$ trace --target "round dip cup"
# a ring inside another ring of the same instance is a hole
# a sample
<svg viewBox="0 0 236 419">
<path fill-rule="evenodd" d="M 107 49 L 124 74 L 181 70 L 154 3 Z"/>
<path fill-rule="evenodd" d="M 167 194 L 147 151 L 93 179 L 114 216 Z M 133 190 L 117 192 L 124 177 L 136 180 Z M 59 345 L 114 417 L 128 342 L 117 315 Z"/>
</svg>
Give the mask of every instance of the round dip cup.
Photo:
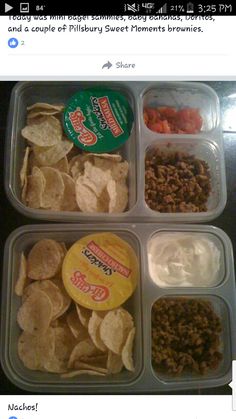
<svg viewBox="0 0 236 419">
<path fill-rule="evenodd" d="M 68 138 L 73 141 L 75 145 L 85 151 L 90 152 L 102 153 L 112 151 L 118 148 L 126 142 L 130 136 L 134 118 L 132 110 L 125 96 L 114 90 L 104 88 L 92 88 L 82 90 L 72 96 L 67 105 L 64 112 L 64 129 Z"/>
</svg>

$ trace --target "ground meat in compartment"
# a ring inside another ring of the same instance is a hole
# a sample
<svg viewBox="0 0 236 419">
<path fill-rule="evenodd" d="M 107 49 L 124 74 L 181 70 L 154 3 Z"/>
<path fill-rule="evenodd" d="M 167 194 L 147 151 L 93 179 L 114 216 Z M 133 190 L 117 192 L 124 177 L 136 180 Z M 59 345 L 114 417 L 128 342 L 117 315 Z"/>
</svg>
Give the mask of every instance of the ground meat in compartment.
<svg viewBox="0 0 236 419">
<path fill-rule="evenodd" d="M 174 212 L 206 212 L 207 208 L 206 204 L 211 191 L 211 186 L 210 171 L 207 163 L 187 153 L 169 151 L 163 152 L 157 147 L 147 152 L 145 160 L 145 199 L 148 206 L 152 209 L 157 211 L 170 213 Z"/>
<path fill-rule="evenodd" d="M 180 298 L 161 298 L 154 303 L 152 310 L 152 361 L 153 367 L 157 372 L 166 373 L 173 375 L 180 375 L 184 372 L 193 372 L 204 375 L 218 367 L 224 356 L 220 352 L 220 335 L 222 328 L 220 319 L 216 314 L 210 302 L 202 299 L 182 297 Z"/>
</svg>

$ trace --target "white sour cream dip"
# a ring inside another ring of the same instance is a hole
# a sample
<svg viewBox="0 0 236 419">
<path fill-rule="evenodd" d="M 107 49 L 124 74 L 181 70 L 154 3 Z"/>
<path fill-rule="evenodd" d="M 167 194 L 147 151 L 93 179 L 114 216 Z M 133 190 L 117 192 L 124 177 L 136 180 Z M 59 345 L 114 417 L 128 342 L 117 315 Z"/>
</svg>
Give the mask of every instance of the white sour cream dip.
<svg viewBox="0 0 236 419">
<path fill-rule="evenodd" d="M 202 233 L 179 233 L 159 233 L 152 237 L 148 244 L 148 256 L 149 272 L 152 279 L 158 286 L 196 286 L 194 287 L 215 285 L 218 281 L 218 275 L 220 267 L 220 251 L 214 243 L 207 236 Z"/>
</svg>

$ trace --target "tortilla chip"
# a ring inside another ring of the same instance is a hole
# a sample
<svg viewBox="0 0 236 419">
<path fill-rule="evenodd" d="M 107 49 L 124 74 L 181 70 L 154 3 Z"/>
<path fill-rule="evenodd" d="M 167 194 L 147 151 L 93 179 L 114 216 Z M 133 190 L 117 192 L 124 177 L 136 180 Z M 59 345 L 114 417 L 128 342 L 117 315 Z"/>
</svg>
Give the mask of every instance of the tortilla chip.
<svg viewBox="0 0 236 419">
<path fill-rule="evenodd" d="M 77 371 L 72 371 L 61 375 L 62 378 L 71 378 L 82 375 L 100 376 L 105 376 L 106 374 L 97 371 L 87 370 L 75 370 Z"/>
<path fill-rule="evenodd" d="M 18 354 L 20 359 L 23 363 L 25 367 L 31 370 L 43 370 L 44 365 L 46 361 L 52 357 L 55 349 L 55 342 L 53 329 L 48 328 L 43 335 L 33 335 L 23 331 L 18 340 Z"/>
<path fill-rule="evenodd" d="M 55 210 L 60 210 L 64 194 L 65 188 L 62 176 L 62 173 L 57 170 L 50 167 L 41 167 L 41 169 L 40 169 L 43 174 L 46 181 L 46 183 L 42 196 L 42 208 L 50 209 Z"/>
<path fill-rule="evenodd" d="M 122 350 L 125 343 L 128 335 L 130 331 L 133 327 L 133 321 L 132 317 L 124 308 L 119 308 L 108 312 L 104 318 L 100 326 L 100 336 L 106 347 L 116 354 L 121 355 Z"/>
<path fill-rule="evenodd" d="M 108 372 L 107 368 L 103 368 L 99 366 L 82 362 L 76 362 L 75 365 L 76 370 L 87 370 L 96 371 L 103 374 L 107 374 Z"/>
<path fill-rule="evenodd" d="M 81 323 L 85 328 L 89 328 L 88 327 L 89 320 L 92 314 L 92 310 L 90 310 L 81 306 L 77 304 L 75 304 L 77 313 Z"/>
<path fill-rule="evenodd" d="M 63 299 L 63 304 L 60 312 L 58 313 L 57 318 L 61 317 L 69 308 L 71 304 L 71 299 L 67 293 L 64 286 L 62 279 L 56 278 L 52 278 L 51 281 L 60 289 Z"/>
<path fill-rule="evenodd" d="M 22 166 L 20 173 L 21 187 L 23 187 L 27 181 L 28 163 L 29 155 L 30 151 L 30 147 L 26 147 L 25 152 L 25 153 Z"/>
<path fill-rule="evenodd" d="M 106 346 L 103 342 L 100 336 L 100 326 L 102 321 L 106 314 L 106 312 L 102 312 L 92 311 L 92 315 L 89 319 L 88 326 L 88 331 L 91 338 L 95 346 L 100 350 L 104 352 L 108 350 Z"/>
<path fill-rule="evenodd" d="M 120 183 L 113 180 L 110 180 L 107 185 L 107 191 L 110 198 L 109 207 L 109 213 L 119 213 L 123 212 L 126 208 L 128 203 L 128 189 L 125 183 Z"/>
<path fill-rule="evenodd" d="M 60 210 L 63 211 L 72 211 L 79 210 L 76 200 L 75 186 L 75 182 L 74 181 L 70 176 L 65 173 L 61 173 L 62 178 L 64 183 L 64 193 L 61 204 Z"/>
<path fill-rule="evenodd" d="M 49 279 L 55 276 L 61 267 L 62 261 L 62 254 L 59 249 L 56 241 L 49 239 L 42 239 L 35 244 L 30 251 L 28 256 L 27 263 L 27 272 L 28 276 L 32 279 L 37 280 Z"/>
<path fill-rule="evenodd" d="M 112 173 L 112 178 L 117 181 L 124 181 L 127 179 L 129 170 L 129 165 L 127 161 L 123 161 L 123 162 L 118 163 L 114 165 L 113 164 Z"/>
<path fill-rule="evenodd" d="M 39 292 L 32 293 L 25 301 L 19 309 L 17 315 L 17 321 L 22 330 L 29 333 L 33 335 L 41 335 L 46 332 L 49 326 L 52 319 L 53 308 L 50 300 L 48 296 L 42 291 L 37 291 Z"/>
<path fill-rule="evenodd" d="M 46 116 L 41 118 L 40 122 L 34 124 L 28 125 L 22 129 L 21 134 L 25 138 L 31 143 L 41 147 L 47 147 L 55 145 L 60 142 L 61 142 L 62 138 L 62 128 L 61 124 L 59 120 L 53 116 Z"/>
<path fill-rule="evenodd" d="M 108 373 L 112 374 L 116 374 L 121 372 L 123 368 L 123 362 L 121 356 L 122 355 L 118 355 L 109 350 L 108 354 L 107 363 L 107 367 Z"/>
<path fill-rule="evenodd" d="M 22 296 L 25 288 L 30 283 L 30 279 L 27 276 L 27 264 L 26 259 L 23 252 L 22 251 L 20 261 L 20 265 L 18 277 L 17 281 L 15 285 L 15 294 L 19 296 Z"/>
<path fill-rule="evenodd" d="M 89 338 L 88 331 L 81 323 L 78 316 L 76 309 L 74 309 L 68 313 L 66 318 L 67 322 L 68 325 L 72 333 L 77 340 L 84 340 L 88 338 Z"/>
<path fill-rule="evenodd" d="M 85 162 L 90 160 L 91 159 L 90 155 L 83 154 L 79 154 L 75 156 L 69 161 L 69 174 L 76 180 L 77 177 L 84 174 L 84 166 Z"/>
<path fill-rule="evenodd" d="M 52 320 L 57 317 L 61 310 L 63 305 L 63 298 L 61 293 L 59 289 L 52 281 L 48 280 L 44 280 L 40 281 L 36 281 L 32 282 L 27 288 L 26 286 L 23 297 L 23 302 L 33 293 L 40 291 L 43 291 L 49 298 L 51 302 L 52 306 Z"/>
<path fill-rule="evenodd" d="M 36 145 L 33 147 L 33 151 L 36 158 L 36 159 L 41 166 L 51 166 L 57 163 L 66 156 L 73 147 L 73 143 L 68 140 L 64 140 L 59 142 L 55 145 L 50 147 L 40 147 Z"/>
<path fill-rule="evenodd" d="M 122 156 L 118 154 L 114 154 L 102 153 L 101 154 L 97 153 L 90 153 L 91 156 L 94 156 L 105 160 L 109 160 L 115 162 L 121 162 L 122 158 Z"/>
<path fill-rule="evenodd" d="M 51 111 L 51 110 L 59 112 L 63 111 L 63 110 L 65 106 L 61 104 L 59 105 L 57 105 L 39 102 L 27 107 L 27 111 L 33 111 L 31 110 L 38 111 L 43 111 L 41 110 L 47 111 L 45 110 Z"/>
<path fill-rule="evenodd" d="M 68 174 L 69 172 L 69 166 L 67 156 L 64 157 L 56 163 L 55 164 L 50 166 L 52 168 L 59 170 L 60 172 Z"/>
<path fill-rule="evenodd" d="M 99 197 L 110 180 L 112 179 L 110 170 L 105 171 L 95 166 L 88 161 L 86 161 L 84 165 L 85 168 L 84 173 L 84 177 L 83 177 L 85 186 L 87 183 L 88 185 L 93 191 L 96 195 L 98 197 Z"/>
<path fill-rule="evenodd" d="M 46 180 L 43 174 L 39 168 L 35 167 L 34 167 L 31 175 L 27 177 L 27 186 L 24 196 L 25 194 L 25 201 L 27 206 L 37 209 L 42 207 L 42 198 L 45 188 L 46 184 Z M 23 196 L 23 191 L 22 193 L 22 198 Z"/>
<path fill-rule="evenodd" d="M 133 355 L 133 345 L 135 334 L 135 328 L 132 328 L 130 331 L 125 344 L 122 350 L 122 360 L 126 369 L 133 372 L 135 370 L 134 366 Z"/>
<path fill-rule="evenodd" d="M 82 212 L 92 213 L 96 212 L 100 212 L 98 210 L 99 202 L 98 204 L 98 199 L 95 193 L 85 184 L 82 176 L 78 176 L 75 183 L 76 201 L 79 208 Z"/>
<path fill-rule="evenodd" d="M 75 362 L 80 361 L 81 357 L 84 356 L 92 356 L 97 354 L 98 353 L 98 349 L 95 346 L 90 338 L 87 339 L 82 341 L 81 341 L 75 346 L 70 355 L 70 356 L 68 364 L 68 368 L 73 368 L 75 363 Z"/>
<path fill-rule="evenodd" d="M 62 326 L 64 327 L 59 327 L 53 328 L 55 335 L 55 350 L 53 356 L 45 362 L 44 367 L 48 371 L 52 372 L 59 373 L 63 372 L 67 370 L 67 363 L 71 352 L 76 342 L 67 325 Z"/>
<path fill-rule="evenodd" d="M 103 159 L 99 157 L 94 157 L 94 165 L 98 168 L 102 169 L 104 171 L 110 170 L 111 171 L 112 179 L 116 180 L 117 181 L 126 180 L 128 175 L 129 167 L 129 165 L 127 161 L 119 162 L 111 160 Z"/>
</svg>

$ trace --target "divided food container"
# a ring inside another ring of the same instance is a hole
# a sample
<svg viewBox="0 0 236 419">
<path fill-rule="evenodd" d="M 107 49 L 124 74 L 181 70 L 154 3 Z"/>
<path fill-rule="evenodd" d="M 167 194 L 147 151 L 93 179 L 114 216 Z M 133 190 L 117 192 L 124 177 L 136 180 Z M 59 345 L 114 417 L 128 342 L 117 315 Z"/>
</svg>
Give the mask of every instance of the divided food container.
<svg viewBox="0 0 236 419">
<path fill-rule="evenodd" d="M 30 218 L 64 222 L 144 222 L 202 222 L 214 219 L 223 211 L 226 203 L 226 188 L 224 156 L 220 118 L 219 100 L 215 92 L 209 87 L 201 83 L 181 82 L 134 82 L 28 82 L 18 83 L 13 90 L 9 111 L 6 145 L 5 186 L 8 197 L 16 209 Z M 25 142 L 21 135 L 21 131 L 26 123 L 26 108 L 36 102 L 61 103 L 66 103 L 72 95 L 81 89 L 99 85 L 122 92 L 128 100 L 134 112 L 134 126 L 130 137 L 123 147 L 117 150 L 129 164 L 129 177 L 128 181 L 129 199 L 127 210 L 122 213 L 91 213 L 56 211 L 28 208 L 21 201 L 20 180 L 19 175 L 23 160 L 25 146 Z M 149 208 L 145 201 L 145 157 L 147 150 L 157 147 L 163 151 L 171 149 L 192 154 L 197 158 L 205 160 L 209 165 L 212 187 L 212 191 L 208 200 L 206 212 L 192 213 L 160 213 Z M 159 134 L 150 130 L 145 124 L 143 117 L 143 111 L 146 106 L 167 106 L 179 108 L 184 107 L 198 108 L 204 121 L 200 134 Z"/>
<path fill-rule="evenodd" d="M 229 383 L 231 379 L 231 369 L 232 361 L 236 355 L 236 331 L 235 326 L 236 310 L 234 269 L 232 245 L 227 235 L 221 230 L 215 227 L 198 225 L 134 223 L 110 224 L 76 224 L 34 225 L 21 227 L 13 232 L 6 242 L 4 258 L 4 270 L 2 296 L 2 317 L 1 321 L 2 333 L 1 356 L 3 369 L 10 380 L 16 385 L 25 390 L 33 392 L 76 393 L 98 394 L 103 393 L 123 394 L 134 393 L 158 393 L 198 388 L 215 387 Z M 27 254 L 34 243 L 43 238 L 49 238 L 64 242 L 68 247 L 82 237 L 88 234 L 103 231 L 112 232 L 128 242 L 133 248 L 138 258 L 140 266 L 140 275 L 137 288 L 125 305 L 134 318 L 136 333 L 134 345 L 135 372 L 123 371 L 116 375 L 103 377 L 83 376 L 65 379 L 58 375 L 29 370 L 24 367 L 17 354 L 17 342 L 20 332 L 16 319 L 17 312 L 22 300 L 14 294 L 14 287 L 18 273 L 21 252 Z M 191 374 L 176 377 L 160 374 L 153 369 L 151 350 L 152 341 L 151 334 L 151 317 L 152 307 L 155 301 L 162 297 L 185 297 L 200 298 L 210 301 L 221 320 L 223 330 L 220 337 L 223 359 L 218 368 L 210 373 L 202 376 Z M 210 287 L 160 287 L 154 283 L 149 273 L 147 248 L 149 242 L 155 235 L 173 233 L 179 232 L 202 235 L 212 240 L 220 252 L 221 266 L 216 283 Z"/>
</svg>

